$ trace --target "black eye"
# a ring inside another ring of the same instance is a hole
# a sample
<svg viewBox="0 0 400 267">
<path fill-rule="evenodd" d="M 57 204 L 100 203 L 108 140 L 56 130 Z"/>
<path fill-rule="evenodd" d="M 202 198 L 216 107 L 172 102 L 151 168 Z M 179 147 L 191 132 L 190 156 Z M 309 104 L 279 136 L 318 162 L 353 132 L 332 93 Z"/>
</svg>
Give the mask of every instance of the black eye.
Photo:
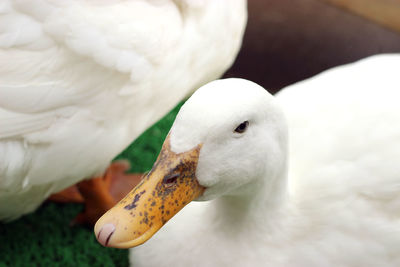
<svg viewBox="0 0 400 267">
<path fill-rule="evenodd" d="M 243 133 L 247 130 L 249 123 L 248 121 L 245 121 L 238 126 L 236 128 L 234 131 L 238 133 Z"/>
</svg>

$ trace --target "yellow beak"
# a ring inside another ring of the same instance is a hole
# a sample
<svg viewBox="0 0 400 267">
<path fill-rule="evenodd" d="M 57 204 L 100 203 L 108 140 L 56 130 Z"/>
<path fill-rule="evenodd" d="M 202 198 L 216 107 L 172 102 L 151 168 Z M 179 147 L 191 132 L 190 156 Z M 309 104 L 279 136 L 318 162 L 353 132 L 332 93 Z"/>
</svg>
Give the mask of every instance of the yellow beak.
<svg viewBox="0 0 400 267">
<path fill-rule="evenodd" d="M 195 177 L 195 173 L 201 147 L 201 144 L 189 151 L 177 154 L 171 151 L 170 146 L 169 135 L 165 141 L 155 164 L 147 176 L 123 199 L 99 219 L 96 224 L 94 230 L 97 238 L 100 243 L 105 246 L 121 248 L 127 248 L 141 245 L 149 239 L 170 219 L 187 204 L 203 194 L 205 188 L 200 185 Z"/>
</svg>

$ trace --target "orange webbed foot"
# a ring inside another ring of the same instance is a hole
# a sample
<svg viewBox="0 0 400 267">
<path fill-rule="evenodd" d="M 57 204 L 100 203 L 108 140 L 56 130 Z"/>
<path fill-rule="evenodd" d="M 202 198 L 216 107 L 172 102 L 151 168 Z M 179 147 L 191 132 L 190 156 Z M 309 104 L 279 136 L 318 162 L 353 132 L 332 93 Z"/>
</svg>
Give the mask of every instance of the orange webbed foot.
<svg viewBox="0 0 400 267">
<path fill-rule="evenodd" d="M 93 226 L 98 219 L 108 210 L 112 207 L 128 193 L 132 189 L 138 184 L 143 176 L 143 174 L 130 174 L 125 172 L 130 169 L 130 164 L 126 161 L 116 161 L 111 163 L 104 175 L 105 176 L 85 180 L 72 187 L 66 189 L 50 197 L 49 200 L 53 201 L 64 202 L 85 203 L 85 210 L 77 216 L 72 222 L 73 225 L 78 224 L 83 224 Z"/>
</svg>

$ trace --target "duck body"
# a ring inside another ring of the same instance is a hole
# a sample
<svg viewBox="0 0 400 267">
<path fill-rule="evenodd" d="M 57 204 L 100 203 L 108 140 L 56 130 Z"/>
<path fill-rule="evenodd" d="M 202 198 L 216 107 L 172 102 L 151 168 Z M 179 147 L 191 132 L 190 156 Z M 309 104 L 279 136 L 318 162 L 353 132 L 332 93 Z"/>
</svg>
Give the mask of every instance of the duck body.
<svg viewBox="0 0 400 267">
<path fill-rule="evenodd" d="M 103 173 L 110 161 L 144 131 L 200 85 L 218 77 L 231 65 L 239 48 L 246 20 L 246 1 L 119 1 L 90 3 L 76 0 L 65 3 L 54 1 L 5 1 L 0 8 L 0 23 L 2 27 L 0 34 L 0 220 L 7 221 L 33 211 L 52 193 L 57 192 L 85 178 Z"/>
<path fill-rule="evenodd" d="M 276 120 L 275 126 L 264 133 L 265 139 L 259 138 L 259 145 L 250 143 L 235 152 L 240 161 L 231 163 L 217 148 L 212 161 L 208 161 L 206 144 L 211 138 L 209 133 L 203 144 L 196 173 L 199 183 L 206 187 L 204 194 L 199 200 L 212 200 L 191 202 L 146 243 L 130 250 L 130 261 L 132 266 L 337 266 L 400 266 L 400 260 L 400 123 L 400 106 L 397 102 L 400 95 L 400 78 L 397 72 L 400 68 L 400 55 L 380 55 L 329 70 L 310 79 L 288 87 L 278 93 L 273 105 L 279 105 L 284 113 L 268 111 L 266 120 Z M 212 183 L 204 176 L 227 174 L 231 177 L 238 173 L 236 182 L 243 178 L 243 173 L 258 173 L 258 169 L 268 173 L 264 178 L 243 185 L 215 197 Z M 178 115 L 177 120 L 171 130 L 171 146 L 177 153 L 187 149 L 177 138 L 188 139 L 180 134 L 178 124 L 183 124 L 189 109 L 197 103 L 189 100 Z M 221 91 L 228 92 L 226 87 L 247 86 L 242 80 L 232 80 L 218 81 Z M 272 135 L 281 146 L 270 146 L 263 156 L 257 156 Z M 253 124 L 251 120 L 247 135 L 255 140 L 257 123 L 255 118 Z M 240 101 L 230 100 L 238 105 L 246 105 L 246 93 Z M 193 96 L 199 103 L 199 96 L 207 90 L 201 90 Z M 247 161 L 252 161 L 253 169 L 247 168 Z M 208 171 L 216 169 L 224 171 Z"/>
</svg>

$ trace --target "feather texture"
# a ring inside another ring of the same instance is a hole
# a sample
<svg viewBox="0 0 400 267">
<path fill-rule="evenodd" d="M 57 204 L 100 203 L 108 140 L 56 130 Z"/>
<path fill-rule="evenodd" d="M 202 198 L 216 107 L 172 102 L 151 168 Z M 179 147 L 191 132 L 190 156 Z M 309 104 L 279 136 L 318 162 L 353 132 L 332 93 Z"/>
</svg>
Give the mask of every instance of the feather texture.
<svg viewBox="0 0 400 267">
<path fill-rule="evenodd" d="M 4 0 L 0 5 L 0 159 L 0 220 L 9 220 L 32 211 L 51 193 L 58 191 L 79 181 L 102 173 L 112 159 L 140 134 L 198 86 L 219 76 L 232 64 L 240 46 L 246 20 L 246 5 L 244 0 L 226 1 L 86 1 L 78 0 L 65 2 L 40 0 L 35 1 L 17 0 Z"/>
<path fill-rule="evenodd" d="M 170 133 L 172 148 L 181 152 L 198 143 L 202 144 L 196 172 L 197 181 L 206 188 L 201 200 L 213 199 L 207 202 L 192 202 L 167 223 L 160 231 L 144 244 L 130 250 L 130 261 L 133 266 L 321 266 L 400 266 L 400 106 L 398 102 L 400 95 L 400 54 L 374 56 L 355 63 L 335 68 L 283 89 L 275 99 L 254 83 L 237 79 L 222 80 L 205 85 L 188 100 L 179 113 Z M 249 120 L 248 131 L 238 137 L 231 131 L 243 120 Z M 192 134 L 194 124 L 199 125 Z M 211 105 L 205 100 L 212 98 Z"/>
</svg>

